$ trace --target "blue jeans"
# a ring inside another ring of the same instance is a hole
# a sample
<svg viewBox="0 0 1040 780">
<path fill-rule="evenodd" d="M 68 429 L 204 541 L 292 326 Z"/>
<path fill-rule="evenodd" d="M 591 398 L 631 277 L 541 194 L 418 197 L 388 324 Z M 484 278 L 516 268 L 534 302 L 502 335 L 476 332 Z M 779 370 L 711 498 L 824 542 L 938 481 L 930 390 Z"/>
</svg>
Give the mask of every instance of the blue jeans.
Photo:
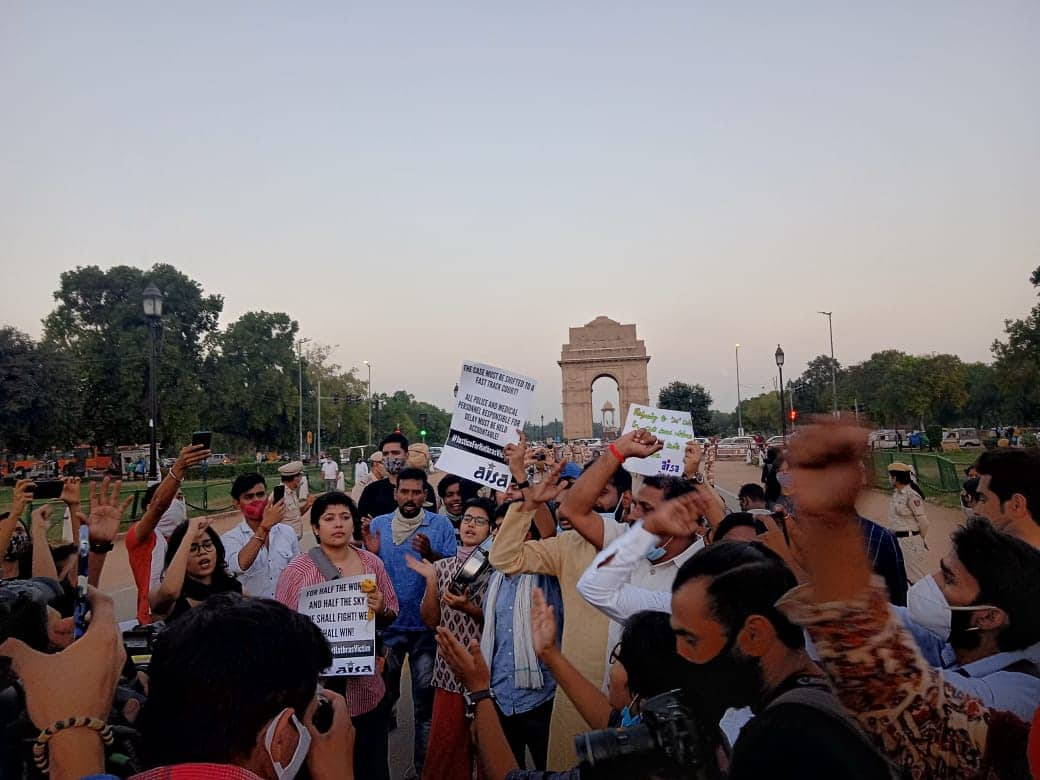
<svg viewBox="0 0 1040 780">
<path fill-rule="evenodd" d="M 390 700 L 394 703 L 400 698 L 401 672 L 405 657 L 408 657 L 412 683 L 414 734 L 414 745 L 413 762 L 417 773 L 421 778 L 430 732 L 434 694 L 432 683 L 433 670 L 436 651 L 435 633 L 431 631 L 403 631 L 399 632 L 385 631 L 384 640 L 393 662 L 388 664 L 385 679 Z"/>
</svg>

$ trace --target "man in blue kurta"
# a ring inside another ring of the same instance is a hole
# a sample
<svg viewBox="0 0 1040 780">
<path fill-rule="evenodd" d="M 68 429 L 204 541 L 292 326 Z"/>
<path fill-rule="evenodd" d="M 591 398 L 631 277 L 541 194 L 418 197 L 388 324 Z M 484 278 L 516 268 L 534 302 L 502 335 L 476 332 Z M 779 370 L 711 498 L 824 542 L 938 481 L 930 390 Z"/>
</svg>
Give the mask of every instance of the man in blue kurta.
<svg viewBox="0 0 1040 780">
<path fill-rule="evenodd" d="M 420 608 L 426 584 L 424 578 L 407 565 L 408 556 L 420 557 L 433 561 L 456 554 L 457 546 L 454 528 L 447 517 L 423 510 L 427 487 L 426 472 L 409 467 L 399 473 L 395 490 L 396 512 L 375 517 L 364 533 L 365 546 L 381 558 L 398 596 L 400 610 L 396 621 L 382 633 L 384 642 L 392 657 L 388 660 L 386 678 L 389 695 L 394 702 L 399 698 L 401 669 L 407 655 L 411 672 L 415 730 L 414 763 L 417 776 L 421 777 L 430 728 L 433 703 L 432 675 L 436 651 L 435 633 L 421 622 Z"/>
</svg>

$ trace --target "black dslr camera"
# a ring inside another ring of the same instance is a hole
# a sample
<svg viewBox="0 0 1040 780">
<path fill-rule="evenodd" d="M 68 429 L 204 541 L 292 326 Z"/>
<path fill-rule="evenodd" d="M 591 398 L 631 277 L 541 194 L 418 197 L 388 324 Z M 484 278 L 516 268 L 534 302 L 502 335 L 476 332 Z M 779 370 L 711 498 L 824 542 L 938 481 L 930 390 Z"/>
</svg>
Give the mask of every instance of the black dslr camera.
<svg viewBox="0 0 1040 780">
<path fill-rule="evenodd" d="M 680 690 L 674 690 L 648 699 L 641 706 L 641 723 L 627 728 L 598 730 L 575 736 L 575 744 L 582 778 L 617 778 L 652 769 L 659 770 L 662 777 L 680 777 L 701 780 L 715 780 L 722 777 L 717 761 L 716 742 L 711 739 L 712 731 L 701 726 L 682 698 Z"/>
</svg>

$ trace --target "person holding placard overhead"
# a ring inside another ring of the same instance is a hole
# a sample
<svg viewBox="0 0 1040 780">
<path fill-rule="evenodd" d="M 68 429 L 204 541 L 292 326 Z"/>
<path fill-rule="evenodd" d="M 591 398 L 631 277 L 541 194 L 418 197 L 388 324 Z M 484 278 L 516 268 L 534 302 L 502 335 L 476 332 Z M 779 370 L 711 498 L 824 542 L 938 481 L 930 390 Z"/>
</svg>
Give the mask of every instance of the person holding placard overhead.
<svg viewBox="0 0 1040 780">
<path fill-rule="evenodd" d="M 300 593 L 303 589 L 341 576 L 372 575 L 377 587 L 368 594 L 368 607 L 375 615 L 377 629 L 385 628 L 396 620 L 399 608 L 396 592 L 379 557 L 350 543 L 360 519 L 356 505 L 349 496 L 338 492 L 328 492 L 316 499 L 310 513 L 311 526 L 319 545 L 296 558 L 283 570 L 274 598 L 294 610 L 299 610 Z M 388 751 L 388 730 L 390 706 L 382 676 L 378 673 L 373 675 L 325 678 L 326 686 L 344 696 L 357 734 L 354 767 L 355 777 L 389 780 Z"/>
</svg>

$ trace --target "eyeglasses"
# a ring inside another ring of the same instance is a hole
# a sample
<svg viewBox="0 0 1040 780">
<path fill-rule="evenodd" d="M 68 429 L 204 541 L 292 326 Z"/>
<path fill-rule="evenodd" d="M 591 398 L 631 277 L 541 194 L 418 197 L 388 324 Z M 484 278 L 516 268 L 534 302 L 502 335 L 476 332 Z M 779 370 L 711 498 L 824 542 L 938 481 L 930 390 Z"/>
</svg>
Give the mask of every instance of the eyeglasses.
<svg viewBox="0 0 1040 780">
<path fill-rule="evenodd" d="M 212 540 L 207 539 L 200 543 L 194 543 L 190 545 L 189 550 L 190 554 L 197 554 L 201 552 L 211 552 L 214 548 L 214 544 Z"/>
<path fill-rule="evenodd" d="M 621 644 L 619 641 L 614 647 L 611 652 L 609 658 L 609 663 L 613 664 L 619 661 L 619 656 L 621 648 Z"/>
<path fill-rule="evenodd" d="M 476 516 L 466 515 L 461 518 L 461 523 L 468 523 L 479 527 L 481 526 L 485 526 L 489 524 L 489 520 Z"/>
</svg>

